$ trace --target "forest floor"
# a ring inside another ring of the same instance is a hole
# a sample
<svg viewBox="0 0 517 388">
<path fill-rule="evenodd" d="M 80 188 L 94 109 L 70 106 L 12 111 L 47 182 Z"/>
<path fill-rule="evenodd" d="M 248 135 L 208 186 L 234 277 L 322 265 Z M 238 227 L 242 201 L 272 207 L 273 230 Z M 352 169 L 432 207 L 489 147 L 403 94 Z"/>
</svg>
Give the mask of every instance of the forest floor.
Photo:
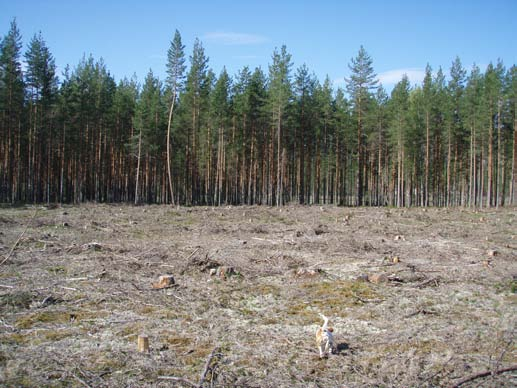
<svg viewBox="0 0 517 388">
<path fill-rule="evenodd" d="M 0 387 L 190 387 L 430 387 L 453 386 L 472 376 L 463 386 L 515 387 L 517 377 L 517 209 L 435 209 L 351 208 L 320 206 L 186 208 L 86 204 L 81 206 L 0 208 Z M 320 322 L 319 311 L 330 318 L 339 352 L 321 360 L 315 344 L 314 334 Z M 151 285 L 167 274 L 174 275 L 175 285 L 157 290 Z M 148 335 L 150 352 L 138 352 L 137 336 Z"/>
</svg>

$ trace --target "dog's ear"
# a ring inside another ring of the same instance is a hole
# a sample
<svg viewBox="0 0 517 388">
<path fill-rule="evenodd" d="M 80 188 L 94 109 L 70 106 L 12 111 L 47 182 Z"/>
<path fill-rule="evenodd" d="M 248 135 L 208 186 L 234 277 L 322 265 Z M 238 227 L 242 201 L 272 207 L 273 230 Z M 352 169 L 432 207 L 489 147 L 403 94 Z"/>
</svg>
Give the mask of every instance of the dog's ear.
<svg viewBox="0 0 517 388">
<path fill-rule="evenodd" d="M 329 332 L 333 332 L 335 330 L 331 327 L 330 327 L 326 330 Z"/>
</svg>

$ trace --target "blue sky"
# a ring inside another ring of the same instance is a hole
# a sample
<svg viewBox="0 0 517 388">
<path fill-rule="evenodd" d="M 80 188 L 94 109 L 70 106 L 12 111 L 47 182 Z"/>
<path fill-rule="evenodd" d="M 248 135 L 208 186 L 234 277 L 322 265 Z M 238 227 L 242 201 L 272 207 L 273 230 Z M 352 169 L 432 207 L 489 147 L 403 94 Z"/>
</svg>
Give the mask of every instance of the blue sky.
<svg viewBox="0 0 517 388">
<path fill-rule="evenodd" d="M 8 33 L 10 21 L 15 17 L 23 37 L 24 49 L 34 34 L 40 31 L 55 58 L 60 72 L 68 64 L 74 69 L 84 54 L 104 59 L 108 69 L 117 80 L 135 73 L 141 83 L 150 68 L 163 80 L 165 76 L 166 53 L 175 30 L 179 29 L 189 57 L 195 37 L 202 41 L 212 69 L 218 75 L 224 65 L 232 76 L 244 66 L 261 66 L 266 73 L 274 49 L 285 44 L 292 57 L 295 69 L 305 63 L 322 82 L 327 74 L 336 86 L 344 86 L 344 79 L 349 73 L 348 64 L 362 44 L 372 57 L 374 68 L 382 82 L 389 90 L 406 72 L 413 83 L 420 82 L 427 62 L 436 70 L 440 65 L 447 74 L 454 58 L 458 56 L 469 71 L 474 62 L 484 70 L 487 64 L 501 58 L 507 68 L 517 63 L 517 0 L 381 1 L 331 1 L 327 0 L 313 1 L 244 1 L 196 1 L 70 0 L 66 1 L 44 0 L 0 0 L 0 37 Z"/>
</svg>

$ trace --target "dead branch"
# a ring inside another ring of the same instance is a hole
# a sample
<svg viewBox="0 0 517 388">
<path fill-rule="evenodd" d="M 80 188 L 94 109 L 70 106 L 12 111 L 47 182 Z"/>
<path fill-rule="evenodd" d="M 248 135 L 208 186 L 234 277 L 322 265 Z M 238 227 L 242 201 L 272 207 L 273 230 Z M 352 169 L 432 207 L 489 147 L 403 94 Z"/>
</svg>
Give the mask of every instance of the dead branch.
<svg viewBox="0 0 517 388">
<path fill-rule="evenodd" d="M 438 287 L 439 285 L 440 279 L 435 277 L 424 281 L 415 285 L 414 287 L 419 288 L 424 288 L 427 286 L 433 286 Z"/>
<path fill-rule="evenodd" d="M 7 260 L 8 261 L 11 256 L 26 232 L 28 228 L 32 223 L 38 211 L 38 209 L 36 209 L 34 213 L 25 227 L 23 231 L 18 238 L 14 244 L 11 248 L 8 254 L 2 262 L 0 262 L 0 265 L 4 264 Z"/>
<path fill-rule="evenodd" d="M 183 260 L 186 261 L 187 261 L 195 255 L 201 248 L 202 247 L 197 247 L 188 257 Z"/>
<path fill-rule="evenodd" d="M 173 376 L 159 376 L 158 379 L 163 380 L 169 380 L 181 382 L 191 387 L 198 388 L 202 388 L 205 381 L 207 375 L 210 369 L 213 369 L 214 365 L 211 365 L 212 361 L 215 357 L 221 355 L 218 353 L 220 349 L 217 345 L 212 351 L 207 359 L 205 363 L 204 368 L 200 376 L 199 381 L 197 384 L 187 379 L 179 377 Z"/>
<path fill-rule="evenodd" d="M 80 378 L 74 373 L 70 371 L 68 371 L 72 376 L 74 378 L 80 383 L 86 387 L 86 388 L 90 388 L 90 384 L 89 386 L 85 381 Z"/>
<path fill-rule="evenodd" d="M 366 304 L 367 303 L 381 303 L 385 301 L 382 299 L 366 299 L 362 298 L 352 291 L 352 296 L 358 300 L 359 301 Z"/>
<path fill-rule="evenodd" d="M 212 351 L 205 364 L 204 370 L 203 371 L 200 377 L 199 384 L 198 382 L 198 387 L 201 388 L 203 384 L 207 374 L 210 368 L 210 365 L 213 358 L 217 355 L 218 355 L 217 352 L 219 351 L 219 347 L 215 347 Z"/>
<path fill-rule="evenodd" d="M 438 315 L 438 313 L 436 312 L 424 309 L 420 309 L 416 311 L 404 316 L 404 318 L 409 318 L 420 314 L 425 315 Z"/>
<path fill-rule="evenodd" d="M 493 371 L 491 370 L 478 373 L 472 375 L 462 379 L 454 384 L 449 387 L 451 388 L 457 388 L 466 383 L 474 380 L 492 375 L 494 376 L 500 374 L 512 371 L 517 371 L 517 365 L 514 365 L 509 367 Z"/>
</svg>

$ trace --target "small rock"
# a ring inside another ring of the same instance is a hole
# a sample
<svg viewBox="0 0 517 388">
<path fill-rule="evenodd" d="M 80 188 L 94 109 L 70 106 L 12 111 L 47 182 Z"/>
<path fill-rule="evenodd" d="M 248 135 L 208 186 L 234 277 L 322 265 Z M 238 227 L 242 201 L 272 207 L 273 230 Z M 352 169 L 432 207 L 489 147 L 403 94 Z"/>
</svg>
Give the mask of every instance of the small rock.
<svg viewBox="0 0 517 388">
<path fill-rule="evenodd" d="M 405 241 L 405 237 L 402 235 L 396 235 L 394 238 L 395 241 L 399 241 L 400 240 Z"/>
<path fill-rule="evenodd" d="M 487 255 L 490 257 L 494 257 L 498 255 L 500 253 L 496 250 L 491 249 L 487 251 Z"/>
<path fill-rule="evenodd" d="M 400 262 L 400 258 L 397 256 L 396 256 L 392 258 L 392 262 L 395 264 L 399 263 Z"/>
<path fill-rule="evenodd" d="M 153 288 L 156 289 L 160 289 L 167 288 L 171 287 L 175 285 L 175 281 L 172 275 L 163 275 L 159 277 L 158 282 L 152 284 Z"/>
<path fill-rule="evenodd" d="M 388 277 L 384 274 L 373 274 L 368 276 L 368 281 L 375 284 L 386 283 L 388 282 Z"/>
</svg>

